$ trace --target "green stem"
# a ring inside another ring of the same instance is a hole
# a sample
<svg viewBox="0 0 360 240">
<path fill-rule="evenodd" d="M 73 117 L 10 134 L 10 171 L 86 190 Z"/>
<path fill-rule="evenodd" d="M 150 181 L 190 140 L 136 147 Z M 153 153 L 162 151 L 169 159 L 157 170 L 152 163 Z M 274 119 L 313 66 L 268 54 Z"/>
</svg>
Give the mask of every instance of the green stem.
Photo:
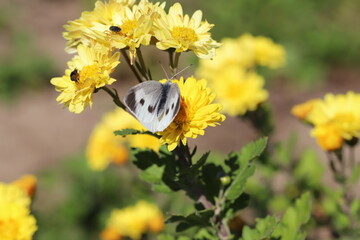
<svg viewBox="0 0 360 240">
<path fill-rule="evenodd" d="M 176 52 L 175 54 L 175 58 L 173 66 L 173 70 L 174 74 L 176 73 L 178 66 L 179 60 L 181 53 L 182 52 Z"/>
<path fill-rule="evenodd" d="M 143 76 L 146 80 L 151 80 L 147 72 L 148 70 L 145 64 L 145 62 L 140 48 L 137 48 L 136 50 L 137 54 L 137 58 L 138 58 L 140 63 L 141 69 L 139 69 L 139 70 Z"/>
<path fill-rule="evenodd" d="M 108 93 L 112 98 L 114 103 L 119 107 L 125 110 L 126 110 L 126 107 L 122 102 L 119 97 L 117 91 L 114 89 L 113 88 L 114 92 L 107 87 L 105 86 L 100 88 L 101 89 Z"/>
<path fill-rule="evenodd" d="M 172 71 L 174 64 L 174 58 L 173 60 L 174 51 L 170 50 L 168 50 L 169 56 L 169 62 L 170 68 Z"/>
<path fill-rule="evenodd" d="M 136 69 L 131 63 L 130 59 L 125 49 L 122 49 L 120 50 L 125 59 L 125 60 L 133 73 L 138 81 L 139 83 L 143 82 L 142 78 L 141 78 Z"/>
<path fill-rule="evenodd" d="M 230 236 L 230 231 L 227 225 L 226 221 L 223 220 L 221 216 L 221 207 L 225 200 L 224 197 L 224 192 L 222 188 L 219 194 L 218 199 L 215 203 L 215 205 L 207 198 L 204 190 L 202 185 L 197 177 L 192 177 L 188 175 L 183 175 L 184 179 L 183 179 L 185 184 L 182 184 L 182 188 L 187 194 L 189 196 L 196 201 L 202 204 L 205 209 L 211 209 L 215 208 L 214 216 L 211 221 L 214 227 L 214 229 L 220 240 L 228 240 Z M 176 150 L 176 152 L 179 158 L 180 163 L 180 167 L 184 170 L 189 170 L 192 165 L 192 161 L 190 151 L 188 146 L 183 144 L 181 141 Z M 195 176 L 199 176 L 198 172 Z"/>
<path fill-rule="evenodd" d="M 349 146 L 349 168 L 351 172 L 355 167 L 356 163 L 355 158 L 355 151 L 354 146 Z"/>
</svg>

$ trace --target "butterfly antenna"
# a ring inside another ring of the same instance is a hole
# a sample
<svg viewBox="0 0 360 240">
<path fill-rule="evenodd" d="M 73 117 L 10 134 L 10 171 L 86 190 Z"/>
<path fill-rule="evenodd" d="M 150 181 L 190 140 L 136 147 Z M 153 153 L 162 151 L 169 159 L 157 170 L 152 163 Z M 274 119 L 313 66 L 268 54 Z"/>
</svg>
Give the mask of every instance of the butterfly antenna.
<svg viewBox="0 0 360 240">
<path fill-rule="evenodd" d="M 193 65 L 194 64 L 190 64 L 190 65 L 184 68 L 178 72 L 173 75 L 170 80 L 171 80 L 176 76 L 183 72 L 187 69 Z"/>
<path fill-rule="evenodd" d="M 167 80 L 168 78 L 169 80 L 169 77 L 165 69 L 161 63 L 160 61 L 159 63 L 165 74 Z"/>
</svg>

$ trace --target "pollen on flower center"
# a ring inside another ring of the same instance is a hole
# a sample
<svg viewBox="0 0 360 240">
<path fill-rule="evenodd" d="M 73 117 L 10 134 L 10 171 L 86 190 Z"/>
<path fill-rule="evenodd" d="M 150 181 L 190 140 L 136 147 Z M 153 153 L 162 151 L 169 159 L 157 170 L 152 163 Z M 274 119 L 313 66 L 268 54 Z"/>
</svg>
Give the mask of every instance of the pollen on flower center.
<svg viewBox="0 0 360 240">
<path fill-rule="evenodd" d="M 125 35 L 130 35 L 134 32 L 133 31 L 137 26 L 137 22 L 134 20 L 129 20 L 127 21 L 126 21 L 122 24 L 120 34 Z"/>
<path fill-rule="evenodd" d="M 99 67 L 97 65 L 93 64 L 94 65 L 89 65 L 82 68 L 82 69 L 79 73 L 79 78 L 76 84 L 78 88 L 78 89 L 82 89 L 85 85 L 90 85 L 94 83 L 95 82 L 91 80 L 94 79 L 99 79 L 101 75 L 101 71 Z"/>
<path fill-rule="evenodd" d="M 199 39 L 195 31 L 192 29 L 185 27 L 174 27 L 171 32 L 172 35 L 174 39 L 181 43 L 186 43 L 188 44 L 196 42 Z"/>
</svg>

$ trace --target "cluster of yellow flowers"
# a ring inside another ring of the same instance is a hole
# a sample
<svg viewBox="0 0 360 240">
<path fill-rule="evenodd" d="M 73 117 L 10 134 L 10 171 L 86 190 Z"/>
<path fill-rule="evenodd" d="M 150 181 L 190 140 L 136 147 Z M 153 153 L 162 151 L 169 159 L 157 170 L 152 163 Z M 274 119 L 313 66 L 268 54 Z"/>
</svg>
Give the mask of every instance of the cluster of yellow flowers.
<svg viewBox="0 0 360 240">
<path fill-rule="evenodd" d="M 69 21 L 65 28 L 64 36 L 67 41 L 66 51 L 77 54 L 69 63 L 64 76 L 52 78 L 51 82 L 60 93 L 57 100 L 74 113 L 81 113 L 87 106 L 91 106 L 93 102 L 92 98 L 94 92 L 101 88 L 118 97 L 117 92 L 113 93 L 106 87 L 117 80 L 109 76 L 119 64 L 120 52 L 131 66 L 139 57 L 141 62 L 140 46 L 153 45 L 161 50 L 179 54 L 186 51 L 193 51 L 198 57 L 209 59 L 215 56 L 215 50 L 220 44 L 211 38 L 210 29 L 214 26 L 202 20 L 202 13 L 199 9 L 191 16 L 183 13 L 182 7 L 178 2 L 171 6 L 168 11 L 164 11 L 165 3 L 152 3 L 147 0 L 109 0 L 108 2 L 96 1 L 93 11 L 83 12 L 80 18 L 73 21 Z M 223 108 L 218 104 L 211 104 L 215 96 L 206 85 L 206 80 L 198 80 L 191 77 L 187 79 L 174 80 L 179 86 L 181 94 L 181 106 L 178 115 L 170 126 L 158 135 L 161 135 L 160 144 L 168 144 L 169 150 L 173 150 L 180 141 L 185 144 L 188 137 L 194 138 L 204 134 L 204 129 L 208 126 L 215 126 L 226 118 L 218 112 Z M 127 127 L 141 129 L 141 125 L 136 125 L 134 121 L 129 125 L 124 124 L 130 116 L 119 112 L 111 116 L 96 128 L 90 140 L 88 151 L 89 161 L 92 168 L 100 170 L 105 168 L 110 162 L 125 162 L 127 151 L 122 144 L 125 141 L 116 139 L 111 134 L 115 130 Z M 126 141 L 132 147 L 138 146 L 130 138 Z M 152 143 L 146 143 L 144 147 L 159 148 Z M 111 118 L 122 118 L 122 120 L 111 120 Z M 175 54 L 174 63 L 178 60 Z M 120 124 L 109 123 L 113 121 Z"/>
<path fill-rule="evenodd" d="M 30 211 L 31 197 L 34 192 L 36 184 L 36 177 L 28 175 L 12 183 L 8 184 L 0 182 L 0 240 L 31 240 L 34 234 L 37 229 L 36 222 L 35 218 L 32 216 Z"/>
<path fill-rule="evenodd" d="M 101 121 L 94 129 L 89 139 L 86 152 L 88 163 L 91 169 L 97 171 L 104 170 L 110 163 L 121 164 L 127 162 L 129 155 L 128 146 L 141 149 L 150 148 L 157 152 L 160 146 L 159 140 L 155 137 L 147 134 L 141 135 L 130 135 L 123 137 L 115 136 L 114 131 L 121 129 L 127 129 L 127 128 L 139 130 L 145 130 L 141 124 L 132 116 L 120 108 L 117 109 L 104 115 Z"/>
<path fill-rule="evenodd" d="M 110 217 L 107 221 L 106 229 L 101 233 L 101 240 L 119 240 L 123 237 L 129 237 L 135 240 L 140 239 L 142 235 L 148 232 L 158 233 L 163 230 L 164 226 L 164 219 L 163 215 L 158 207 L 154 205 L 144 201 L 139 201 L 133 206 L 128 207 L 123 209 L 118 209 L 112 210 Z"/>
<path fill-rule="evenodd" d="M 211 87 L 217 95 L 217 99 L 223 106 L 223 112 L 232 116 L 243 115 L 248 111 L 252 111 L 256 109 L 258 105 L 267 100 L 268 96 L 268 92 L 264 88 L 264 81 L 263 77 L 257 74 L 255 70 L 255 66 L 265 66 L 273 69 L 282 66 L 285 61 L 285 49 L 280 45 L 276 44 L 270 39 L 261 36 L 255 37 L 249 34 L 245 34 L 235 39 L 226 38 L 221 41 L 223 45 L 217 50 L 217 54 L 212 61 L 206 60 L 201 60 L 197 74 L 202 77 L 208 79 Z"/>
<path fill-rule="evenodd" d="M 349 93 L 334 95 L 329 93 L 325 95 L 324 99 L 313 99 L 301 104 L 297 105 L 292 108 L 292 114 L 304 121 L 312 125 L 311 135 L 315 137 L 318 143 L 324 150 L 331 151 L 339 149 L 343 146 L 344 141 L 349 141 L 358 138 L 360 135 L 360 112 L 358 108 L 360 105 L 360 95 L 353 92 L 347 92 Z"/>
<path fill-rule="evenodd" d="M 79 53 L 69 63 L 64 76 L 52 78 L 51 83 L 56 86 L 56 90 L 61 92 L 56 101 L 64 104 L 72 112 L 81 113 L 88 105 L 92 106 L 92 95 L 96 89 L 112 84 L 116 80 L 109 76 L 119 63 L 119 50 L 126 54 L 125 50 L 129 51 L 132 65 L 141 46 L 153 44 L 159 49 L 179 53 L 192 50 L 199 58 L 213 58 L 216 49 L 220 44 L 213 40 L 209 31 L 214 25 L 202 20 L 202 13 L 199 9 L 191 17 L 183 12 L 181 5 L 177 3 L 170 7 L 168 13 L 164 9 L 166 3 L 152 3 L 147 0 L 142 0 L 136 4 L 134 0 L 108 0 L 110 2 L 96 1 L 94 11 L 83 12 L 80 18 L 69 22 L 65 27 L 66 31 L 63 35 L 67 41 L 66 50 L 70 53 Z"/>
</svg>

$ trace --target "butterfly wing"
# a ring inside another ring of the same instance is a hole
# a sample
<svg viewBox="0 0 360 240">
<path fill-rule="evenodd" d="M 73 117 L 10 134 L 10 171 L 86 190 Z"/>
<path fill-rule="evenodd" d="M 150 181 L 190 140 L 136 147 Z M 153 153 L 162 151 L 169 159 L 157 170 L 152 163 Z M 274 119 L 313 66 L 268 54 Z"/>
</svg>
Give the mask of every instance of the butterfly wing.
<svg viewBox="0 0 360 240">
<path fill-rule="evenodd" d="M 141 124 L 150 131 L 152 132 L 156 131 L 156 126 L 153 126 L 153 122 L 157 120 L 156 112 L 157 106 L 160 100 L 163 86 L 160 82 L 156 81 L 147 81 L 136 85 L 129 90 L 124 98 L 124 102 L 128 110 L 132 115 L 136 117 Z"/>
<path fill-rule="evenodd" d="M 180 93 L 178 85 L 175 83 L 169 83 L 170 87 L 168 89 L 165 104 L 164 102 L 164 107 L 161 113 L 157 116 L 158 124 L 158 131 L 162 131 L 167 127 L 169 126 L 176 116 L 177 115 L 180 108 Z"/>
</svg>

